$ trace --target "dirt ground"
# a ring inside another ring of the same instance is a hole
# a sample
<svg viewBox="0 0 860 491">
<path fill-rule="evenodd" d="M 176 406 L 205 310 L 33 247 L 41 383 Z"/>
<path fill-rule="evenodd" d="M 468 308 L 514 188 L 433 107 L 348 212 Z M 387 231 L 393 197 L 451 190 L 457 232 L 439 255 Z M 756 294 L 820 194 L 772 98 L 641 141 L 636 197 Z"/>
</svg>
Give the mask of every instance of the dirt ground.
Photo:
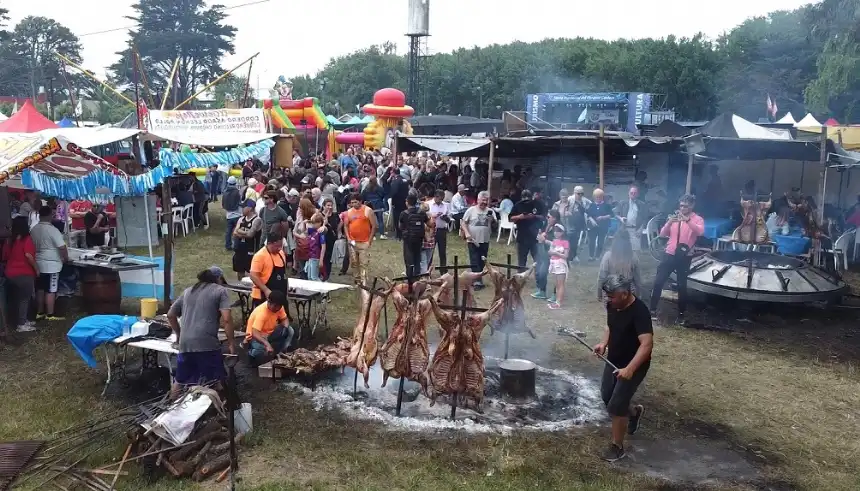
<svg viewBox="0 0 860 491">
<path fill-rule="evenodd" d="M 427 434 L 400 432 L 335 411 L 317 411 L 307 399 L 244 370 L 241 385 L 254 406 L 254 433 L 241 451 L 240 489 L 265 491 L 272 490 L 435 489 L 444 486 L 470 490 L 571 489 L 594 490 L 688 490 L 692 489 L 819 490 L 860 490 L 860 468 L 854 462 L 860 448 L 860 377 L 857 370 L 860 341 L 854 309 L 747 305 L 697 296 L 690 317 L 696 328 L 674 327 L 674 304 L 662 301 L 651 371 L 638 397 L 648 410 L 642 431 L 630 441 L 630 459 L 612 466 L 596 458 L 608 440 L 607 424 L 585 426 L 564 432 L 471 435 L 452 431 Z M 49 325 L 36 334 L 14 335 L 0 353 L 0 441 L 38 438 L 83 419 L 93 412 L 116 408 L 142 388 L 115 387 L 106 401 L 99 396 L 106 372 L 87 368 L 64 339 L 75 315 L 68 322 Z M 511 356 L 531 358 L 543 366 L 564 369 L 596 380 L 602 367 L 582 346 L 555 334 L 561 325 L 582 330 L 593 343 L 604 326 L 605 309 L 596 299 L 596 263 L 575 264 L 567 283 L 569 297 L 563 310 L 549 311 L 544 302 L 526 298 L 527 319 L 538 338 L 512 337 Z M 189 286 L 197 271 L 215 263 L 229 270 L 230 255 L 222 250 L 223 217 L 214 211 L 212 229 L 177 241 L 176 287 Z M 320 342 L 350 334 L 356 320 L 356 294 L 341 291 L 329 306 L 331 329 L 317 334 Z M 403 270 L 399 244 L 392 240 L 375 243 L 370 272 L 380 276 L 398 277 Z M 200 486 L 163 479 L 154 484 L 132 476 L 119 489 L 161 490 L 218 489 L 215 485 Z M 502 262 L 515 248 L 492 242 L 491 260 Z M 457 238 L 449 238 L 449 263 L 455 255 L 465 262 L 465 249 Z M 500 339 L 485 332 L 481 342 L 485 351 L 497 349 Z M 646 287 L 650 287 L 654 262 L 643 256 Z M 478 305 L 488 305 L 493 292 L 485 290 L 478 295 Z M 136 312 L 135 301 L 127 301 L 127 312 Z M 334 281 L 348 282 L 348 277 L 335 277 Z"/>
</svg>

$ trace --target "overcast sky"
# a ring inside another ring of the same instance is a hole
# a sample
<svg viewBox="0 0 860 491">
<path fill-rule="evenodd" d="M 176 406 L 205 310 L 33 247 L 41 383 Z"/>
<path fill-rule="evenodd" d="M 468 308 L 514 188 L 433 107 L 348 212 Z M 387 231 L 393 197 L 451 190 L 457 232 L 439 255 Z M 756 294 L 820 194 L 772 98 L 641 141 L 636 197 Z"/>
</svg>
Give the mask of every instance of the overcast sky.
<svg viewBox="0 0 860 491">
<path fill-rule="evenodd" d="M 724 0 L 720 2 L 692 2 L 688 0 L 626 0 L 607 3 L 590 0 L 528 0 L 521 2 L 498 0 L 431 0 L 429 53 L 447 52 L 462 47 L 482 46 L 519 40 L 528 42 L 550 37 L 594 37 L 604 39 L 680 36 L 689 36 L 701 31 L 713 39 L 747 19 L 780 9 L 794 9 L 813 0 Z M 318 71 L 333 57 L 346 54 L 366 46 L 391 40 L 397 42 L 400 54 L 406 52 L 407 0 L 271 0 L 229 10 L 228 22 L 237 28 L 236 52 L 224 61 L 225 68 L 230 68 L 257 52 L 261 52 L 254 65 L 252 84 L 272 85 L 280 74 L 289 77 Z M 81 38 L 85 66 L 102 76 L 104 68 L 116 61 L 116 52 L 124 48 L 128 30 L 97 34 L 90 33 L 129 26 L 133 23 L 123 17 L 132 14 L 133 0 L 0 0 L 0 5 L 10 10 L 11 26 L 28 15 L 51 17 L 68 27 Z M 227 7 L 251 3 L 260 0 L 220 0 Z"/>
</svg>

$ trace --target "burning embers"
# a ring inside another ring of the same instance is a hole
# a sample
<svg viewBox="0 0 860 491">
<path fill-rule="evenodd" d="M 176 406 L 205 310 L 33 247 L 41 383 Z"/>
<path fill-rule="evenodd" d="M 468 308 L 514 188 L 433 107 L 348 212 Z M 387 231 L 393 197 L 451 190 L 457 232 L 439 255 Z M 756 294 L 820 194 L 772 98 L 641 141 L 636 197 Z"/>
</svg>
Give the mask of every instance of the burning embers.
<svg viewBox="0 0 860 491">
<path fill-rule="evenodd" d="M 509 389 L 504 389 L 499 365 L 504 361 L 487 356 L 484 377 L 484 395 L 480 413 L 470 407 L 459 407 L 456 420 L 449 419 L 451 395 L 440 395 L 434 406 L 429 399 L 421 396 L 419 384 L 407 382 L 400 417 L 396 416 L 397 385 L 381 386 L 383 371 L 378 364 L 370 369 L 370 388 L 360 392 L 356 399 L 352 394 L 353 374 L 348 370 L 343 376 L 338 372 L 331 372 L 318 381 L 315 389 L 311 390 L 297 383 L 291 383 L 290 387 L 307 395 L 318 410 L 336 410 L 348 417 L 380 422 L 393 429 L 412 431 L 433 431 L 455 429 L 478 433 L 499 432 L 504 433 L 514 430 L 558 431 L 575 426 L 602 422 L 605 416 L 597 385 L 581 376 L 566 371 L 549 369 L 538 366 L 534 369 L 535 382 L 533 397 L 511 397 Z"/>
<path fill-rule="evenodd" d="M 377 288 L 378 279 L 369 287 L 360 286 L 361 310 L 350 341 L 341 340 L 342 364 L 355 372 L 323 373 L 314 380 L 314 390 L 301 388 L 315 400 L 318 409 L 334 407 L 351 410 L 348 414 L 393 423 L 395 427 L 414 429 L 440 429 L 466 426 L 481 431 L 494 431 L 517 428 L 556 429 L 600 419 L 602 413 L 598 390 L 582 378 L 566 372 L 543 369 L 528 360 L 490 360 L 488 369 L 479 341 L 484 328 L 491 323 L 505 336 L 506 356 L 508 335 L 528 332 L 520 292 L 532 268 L 519 274 L 511 274 L 516 266 L 500 264 L 494 266 L 508 269 L 504 274 L 489 264 L 479 274 L 468 271 L 469 266 L 457 266 L 457 258 L 443 277 L 396 284 L 384 278 L 382 288 Z M 489 309 L 475 307 L 472 282 L 487 274 L 496 288 L 495 297 Z M 310 365 L 317 368 L 333 367 L 338 364 L 328 362 L 326 353 L 334 353 L 334 346 L 302 354 L 292 365 Z M 384 344 L 379 338 L 379 322 L 389 298 L 396 312 L 396 318 L 389 333 L 386 314 Z M 438 322 L 441 339 L 435 350 L 428 344 L 427 331 L 431 313 Z M 358 391 L 358 373 L 364 380 L 364 391 Z M 327 362 L 305 363 L 305 359 L 325 358 Z M 397 384 L 387 384 L 389 378 L 399 379 Z"/>
</svg>

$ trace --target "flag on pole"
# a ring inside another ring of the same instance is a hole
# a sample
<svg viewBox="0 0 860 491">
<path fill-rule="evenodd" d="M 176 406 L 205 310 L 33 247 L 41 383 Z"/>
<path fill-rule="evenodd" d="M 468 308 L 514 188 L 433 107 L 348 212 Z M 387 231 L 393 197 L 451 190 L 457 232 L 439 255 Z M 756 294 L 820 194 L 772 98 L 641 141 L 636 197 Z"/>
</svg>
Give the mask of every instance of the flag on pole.
<svg viewBox="0 0 860 491">
<path fill-rule="evenodd" d="M 770 95 L 768 93 L 766 102 L 768 115 L 769 114 L 771 117 L 775 118 L 778 111 L 778 107 L 775 101 L 771 99 Z"/>
</svg>

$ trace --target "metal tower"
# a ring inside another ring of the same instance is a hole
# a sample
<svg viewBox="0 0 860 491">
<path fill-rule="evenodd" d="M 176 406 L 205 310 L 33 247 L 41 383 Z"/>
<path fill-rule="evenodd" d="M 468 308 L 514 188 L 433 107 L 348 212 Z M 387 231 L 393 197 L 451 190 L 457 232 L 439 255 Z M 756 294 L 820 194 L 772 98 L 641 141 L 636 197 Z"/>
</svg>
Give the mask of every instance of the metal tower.
<svg viewBox="0 0 860 491">
<path fill-rule="evenodd" d="M 419 103 L 423 101 L 421 94 L 423 85 L 421 80 L 427 55 L 427 37 L 429 37 L 429 0 L 409 0 L 408 9 L 408 22 L 406 35 L 409 39 L 408 74 L 407 103 L 418 110 Z"/>
</svg>

